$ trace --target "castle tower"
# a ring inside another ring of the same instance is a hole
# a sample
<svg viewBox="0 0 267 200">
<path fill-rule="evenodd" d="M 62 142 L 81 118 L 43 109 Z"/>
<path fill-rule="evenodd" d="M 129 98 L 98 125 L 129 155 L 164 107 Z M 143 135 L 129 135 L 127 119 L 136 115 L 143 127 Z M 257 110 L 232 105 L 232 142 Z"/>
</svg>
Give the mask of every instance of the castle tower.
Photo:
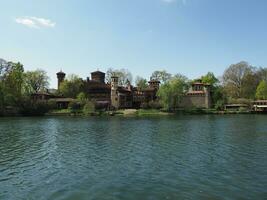
<svg viewBox="0 0 267 200">
<path fill-rule="evenodd" d="M 116 76 L 112 76 L 111 79 L 111 106 L 115 108 L 116 109 L 120 108 L 119 107 L 119 103 L 118 92 L 117 94 L 118 90 L 118 77 Z"/>
<path fill-rule="evenodd" d="M 151 80 L 147 83 L 149 83 L 149 87 L 152 88 L 156 89 L 157 91 L 159 89 L 160 81 L 152 79 L 149 79 Z"/>
<path fill-rule="evenodd" d="M 132 88 L 131 83 L 127 78 L 126 85 L 126 87 L 130 92 Z"/>
<path fill-rule="evenodd" d="M 91 75 L 91 79 L 94 81 L 101 83 L 105 83 L 105 73 L 104 73 L 100 71 L 94 71 L 96 72 L 92 72 Z"/>
<path fill-rule="evenodd" d="M 206 85 L 204 86 L 205 96 L 205 106 L 206 108 L 210 108 L 211 106 L 211 96 L 210 85 Z"/>
<path fill-rule="evenodd" d="M 58 91 L 60 87 L 60 84 L 64 81 L 66 74 L 63 72 L 61 71 L 56 74 L 57 75 L 58 83 Z"/>
</svg>

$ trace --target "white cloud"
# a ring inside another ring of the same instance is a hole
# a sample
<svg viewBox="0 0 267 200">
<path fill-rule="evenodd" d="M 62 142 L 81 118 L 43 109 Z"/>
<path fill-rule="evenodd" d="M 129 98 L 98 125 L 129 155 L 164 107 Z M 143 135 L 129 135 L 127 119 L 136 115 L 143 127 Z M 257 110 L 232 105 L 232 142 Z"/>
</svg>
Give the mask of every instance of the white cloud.
<svg viewBox="0 0 267 200">
<path fill-rule="evenodd" d="M 15 21 L 16 23 L 24 25 L 31 28 L 51 28 L 55 27 L 56 23 L 51 21 L 52 20 L 42 18 L 34 17 L 18 17 L 20 18 L 16 18 Z"/>
</svg>

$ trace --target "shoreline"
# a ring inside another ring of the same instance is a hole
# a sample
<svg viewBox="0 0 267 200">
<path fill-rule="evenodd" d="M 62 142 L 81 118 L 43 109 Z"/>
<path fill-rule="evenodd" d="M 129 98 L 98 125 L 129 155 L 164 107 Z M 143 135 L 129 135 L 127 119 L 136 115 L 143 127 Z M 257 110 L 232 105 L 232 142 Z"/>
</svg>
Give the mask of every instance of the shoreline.
<svg viewBox="0 0 267 200">
<path fill-rule="evenodd" d="M 217 111 L 213 109 L 195 109 L 187 110 L 183 109 L 170 112 L 154 109 L 128 109 L 113 111 L 96 111 L 89 114 L 85 114 L 80 111 L 75 112 L 71 112 L 68 108 L 64 110 L 60 110 L 49 112 L 43 115 L 30 115 L 14 114 L 4 115 L 0 116 L 0 118 L 7 117 L 42 117 L 51 116 L 58 117 L 56 116 L 83 117 L 99 117 L 103 116 L 112 117 L 116 116 L 129 117 L 140 117 L 145 116 L 147 117 L 152 116 L 150 117 L 159 116 L 164 116 L 185 115 L 235 115 L 254 114 L 258 115 L 267 114 L 266 112 L 243 111 Z"/>
</svg>

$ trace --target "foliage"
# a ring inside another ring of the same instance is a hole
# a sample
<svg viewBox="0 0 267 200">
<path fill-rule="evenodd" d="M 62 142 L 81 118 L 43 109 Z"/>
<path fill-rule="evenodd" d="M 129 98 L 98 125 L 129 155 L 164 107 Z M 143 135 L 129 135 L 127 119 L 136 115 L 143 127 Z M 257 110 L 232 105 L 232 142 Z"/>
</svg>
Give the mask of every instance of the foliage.
<svg viewBox="0 0 267 200">
<path fill-rule="evenodd" d="M 217 111 L 221 111 L 224 110 L 224 101 L 222 100 L 217 100 L 214 106 L 214 107 Z"/>
<path fill-rule="evenodd" d="M 3 86 L 1 82 L 0 83 L 0 116 L 3 115 L 4 111 L 4 100 L 5 94 L 4 96 Z"/>
<path fill-rule="evenodd" d="M 142 89 L 140 90 L 144 89 L 148 88 L 148 84 L 147 80 L 139 76 L 137 76 L 135 82 L 136 86 L 140 89 Z"/>
<path fill-rule="evenodd" d="M 263 80 L 262 80 L 258 86 L 256 92 L 256 97 L 257 99 L 261 99 L 262 100 L 267 99 L 267 81 Z"/>
<path fill-rule="evenodd" d="M 86 94 L 84 92 L 80 92 L 77 96 L 77 100 L 81 103 L 80 104 L 84 105 L 86 103 L 87 99 Z"/>
<path fill-rule="evenodd" d="M 77 101 L 73 101 L 69 103 L 68 108 L 72 114 L 73 113 L 76 114 L 80 112 L 81 106 L 79 102 Z"/>
<path fill-rule="evenodd" d="M 128 82 L 132 82 L 132 75 L 130 71 L 126 69 L 115 70 L 111 68 L 109 68 L 106 73 L 106 81 L 109 83 L 111 83 L 111 77 L 113 76 L 117 76 L 119 79 L 119 85 L 124 86 L 126 86 Z"/>
<path fill-rule="evenodd" d="M 151 76 L 151 79 L 154 79 L 159 81 L 163 84 L 167 83 L 172 77 L 172 75 L 164 70 L 160 71 L 154 71 Z"/>
<path fill-rule="evenodd" d="M 224 92 L 224 88 L 221 86 L 214 86 L 212 87 L 211 85 L 211 100 L 213 104 L 213 105 L 216 109 L 216 105 L 220 105 L 221 103 L 225 104 L 227 101 L 227 100 L 226 96 Z"/>
<path fill-rule="evenodd" d="M 23 92 L 24 76 L 24 70 L 23 65 L 19 63 L 15 63 L 9 62 L 8 65 L 9 66 L 3 78 L 3 86 L 5 94 L 5 96 L 8 96 L 8 99 L 12 99 L 14 101 L 9 102 L 8 100 L 7 103 L 6 101 L 7 105 L 12 105 L 19 103 L 19 102 L 22 97 Z"/>
<path fill-rule="evenodd" d="M 48 102 L 48 106 L 50 110 L 53 110 L 58 108 L 56 101 L 54 99 L 50 99 Z"/>
<path fill-rule="evenodd" d="M 48 86 L 49 85 L 47 73 L 44 70 L 38 69 L 34 71 L 29 71 L 25 73 L 25 88 L 28 94 L 35 93 L 45 90 Z"/>
<path fill-rule="evenodd" d="M 250 99 L 242 98 L 228 98 L 228 103 L 231 104 L 242 104 L 251 105 L 252 101 Z"/>
<path fill-rule="evenodd" d="M 257 71 L 257 73 L 256 71 L 259 80 L 263 80 L 267 81 L 267 68 L 264 68 L 260 67 Z"/>
<path fill-rule="evenodd" d="M 50 109 L 50 107 L 48 103 L 47 102 L 39 101 L 33 101 L 30 99 L 26 97 L 27 98 L 24 98 L 21 104 L 19 112 L 23 115 L 26 116 L 36 116 L 43 115 L 49 111 Z"/>
<path fill-rule="evenodd" d="M 83 107 L 83 114 L 86 115 L 90 115 L 95 112 L 95 104 L 93 102 L 89 101 L 87 101 Z"/>
<path fill-rule="evenodd" d="M 169 81 L 162 85 L 161 86 L 158 91 L 157 95 L 159 96 L 160 101 L 163 106 L 164 109 L 169 110 L 173 110 L 178 107 L 183 95 L 184 95 L 185 90 L 184 89 L 187 85 L 187 84 L 184 79 L 185 78 L 174 77 L 176 78 L 173 78 Z"/>
<path fill-rule="evenodd" d="M 216 86 L 219 82 L 219 81 L 212 72 L 208 72 L 207 74 L 201 77 L 201 79 L 202 83 L 209 84 L 212 86 Z"/>
<path fill-rule="evenodd" d="M 60 89 L 59 89 L 62 94 L 66 97 L 72 98 L 76 98 L 78 94 L 82 92 L 83 88 L 83 82 L 81 78 L 80 78 L 76 75 L 70 75 L 69 77 L 60 84 Z"/>
</svg>

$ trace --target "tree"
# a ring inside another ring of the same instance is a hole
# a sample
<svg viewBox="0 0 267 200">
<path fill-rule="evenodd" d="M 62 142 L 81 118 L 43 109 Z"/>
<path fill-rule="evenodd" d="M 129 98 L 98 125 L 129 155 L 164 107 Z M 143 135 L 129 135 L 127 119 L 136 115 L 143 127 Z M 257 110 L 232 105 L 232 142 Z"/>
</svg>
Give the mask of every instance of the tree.
<svg viewBox="0 0 267 200">
<path fill-rule="evenodd" d="M 76 98 L 79 93 L 82 92 L 83 84 L 83 83 L 82 79 L 77 76 L 72 74 L 73 75 L 69 75 L 67 79 L 63 81 L 60 85 L 60 91 L 65 97 Z"/>
<path fill-rule="evenodd" d="M 138 88 L 142 90 L 143 89 L 147 88 L 148 87 L 148 83 L 147 80 L 139 76 L 137 76 L 135 82 L 135 83 Z"/>
<path fill-rule="evenodd" d="M 111 77 L 114 76 L 115 76 L 119 77 L 119 85 L 123 86 L 127 85 L 128 80 L 129 81 L 132 82 L 132 75 L 130 71 L 126 69 L 115 70 L 111 68 L 109 68 L 106 73 L 106 81 L 109 83 L 111 83 Z"/>
<path fill-rule="evenodd" d="M 88 100 L 85 93 L 84 92 L 80 92 L 77 96 L 76 98 L 81 105 L 82 106 L 84 106 Z"/>
<path fill-rule="evenodd" d="M 267 82 L 264 80 L 262 80 L 258 86 L 256 92 L 256 97 L 257 99 L 266 100 L 267 98 Z"/>
<path fill-rule="evenodd" d="M 95 104 L 94 103 L 90 101 L 86 101 L 85 105 L 83 107 L 83 114 L 85 115 L 89 115 L 95 112 Z"/>
<path fill-rule="evenodd" d="M 3 82 L 3 88 L 5 95 L 5 99 L 4 101 L 10 105 L 18 104 L 23 94 L 24 74 L 24 70 L 23 65 L 18 62 L 19 63 L 15 63 L 9 62 L 7 65 L 5 73 L 2 80 Z"/>
<path fill-rule="evenodd" d="M 172 110 L 178 107 L 184 94 L 185 94 L 185 89 L 187 86 L 187 82 L 186 84 L 185 80 L 183 76 L 177 77 L 179 76 L 175 77 L 170 80 L 162 85 L 161 86 L 159 89 L 157 94 L 159 98 L 161 103 L 166 110 Z"/>
<path fill-rule="evenodd" d="M 160 71 L 155 71 L 152 73 L 151 78 L 159 81 L 163 84 L 170 80 L 172 76 L 170 73 L 168 73 L 164 70 Z"/>
<path fill-rule="evenodd" d="M 0 82 L 2 80 L 4 75 L 6 72 L 8 68 L 9 67 L 8 62 L 3 59 L 0 58 Z"/>
<path fill-rule="evenodd" d="M 216 86 L 219 82 L 219 81 L 212 72 L 208 72 L 207 74 L 201 77 L 202 83 L 209 84 L 212 86 Z"/>
<path fill-rule="evenodd" d="M 48 87 L 49 83 L 48 84 L 48 79 L 49 79 L 46 72 L 44 70 L 38 69 L 34 71 L 29 71 L 25 73 L 25 84 L 26 90 L 29 94 L 32 93 L 36 93 L 42 90 L 43 90 Z"/>
<path fill-rule="evenodd" d="M 223 83 L 225 91 L 229 97 L 234 98 L 253 98 L 255 95 L 256 88 L 259 82 L 255 72 L 255 68 L 251 66 L 246 62 L 243 61 L 236 64 L 232 64 L 228 69 L 226 69 L 223 75 Z"/>
<path fill-rule="evenodd" d="M 257 71 L 257 73 L 256 71 L 259 80 L 263 80 L 267 81 L 267 68 L 264 68 L 260 67 Z"/>
<path fill-rule="evenodd" d="M 0 80 L 0 114 L 1 116 L 4 112 L 4 98 L 5 94 L 4 94 L 2 82 Z"/>
<path fill-rule="evenodd" d="M 210 85 L 211 97 L 213 105 L 216 108 L 222 108 L 222 106 L 225 102 L 225 96 L 223 92 L 223 89 L 221 85 L 219 85 L 219 79 L 215 77 L 215 76 L 212 72 L 208 72 L 207 74 L 201 77 L 202 84 L 203 83 L 208 84 Z"/>
</svg>

